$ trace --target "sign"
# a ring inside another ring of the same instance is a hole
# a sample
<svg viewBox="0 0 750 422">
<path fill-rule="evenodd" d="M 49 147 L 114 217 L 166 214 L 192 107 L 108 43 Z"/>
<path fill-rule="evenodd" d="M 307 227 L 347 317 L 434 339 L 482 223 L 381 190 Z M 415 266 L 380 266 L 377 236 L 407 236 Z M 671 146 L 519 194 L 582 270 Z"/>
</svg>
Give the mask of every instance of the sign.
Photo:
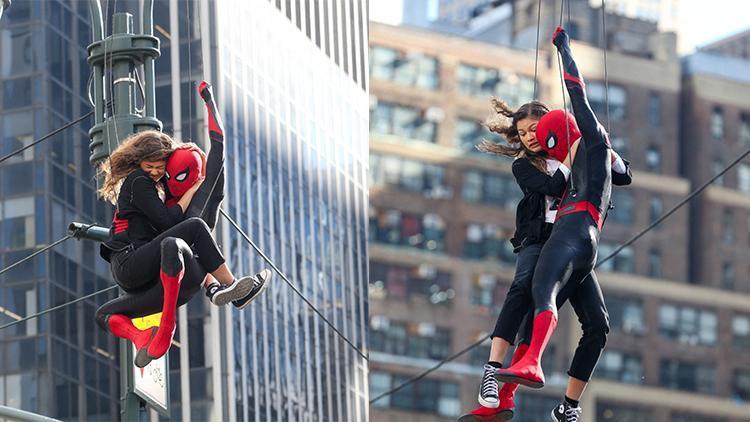
<svg viewBox="0 0 750 422">
<path fill-rule="evenodd" d="M 163 357 L 153 360 L 144 368 L 139 368 L 132 362 L 132 369 L 133 383 L 134 387 L 133 392 L 148 403 L 152 407 L 164 416 L 169 417 L 168 404 L 169 403 L 168 372 L 168 352 Z M 139 329 L 144 330 L 149 328 L 158 326 L 161 318 L 161 313 L 139 318 L 133 318 L 133 324 Z M 131 357 L 134 357 L 137 351 L 134 345 L 131 344 Z"/>
</svg>

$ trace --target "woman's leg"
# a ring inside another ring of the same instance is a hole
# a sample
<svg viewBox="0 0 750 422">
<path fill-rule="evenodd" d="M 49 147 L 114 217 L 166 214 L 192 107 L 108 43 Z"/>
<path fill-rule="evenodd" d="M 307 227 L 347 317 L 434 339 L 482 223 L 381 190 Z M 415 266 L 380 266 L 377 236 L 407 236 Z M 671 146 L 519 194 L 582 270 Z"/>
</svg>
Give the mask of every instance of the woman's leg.
<svg viewBox="0 0 750 422">
<path fill-rule="evenodd" d="M 492 334 L 492 342 L 489 361 L 499 363 L 504 360 L 508 347 L 514 343 L 522 321 L 526 314 L 533 306 L 533 300 L 531 292 L 531 283 L 540 253 L 542 249 L 543 244 L 534 244 L 524 248 L 518 253 L 515 275 L 503 304 Z"/>
<path fill-rule="evenodd" d="M 541 244 L 534 244 L 522 249 L 519 253 L 516 264 L 516 272 L 510 288 L 507 294 L 493 331 L 490 352 L 489 360 L 484 366 L 484 372 L 479 390 L 478 400 L 481 405 L 493 409 L 500 407 L 501 400 L 499 387 L 495 375 L 495 371 L 502 367 L 502 363 L 509 347 L 515 339 L 520 324 L 525 314 L 533 305 L 531 294 L 531 280 L 542 246 Z"/>
</svg>

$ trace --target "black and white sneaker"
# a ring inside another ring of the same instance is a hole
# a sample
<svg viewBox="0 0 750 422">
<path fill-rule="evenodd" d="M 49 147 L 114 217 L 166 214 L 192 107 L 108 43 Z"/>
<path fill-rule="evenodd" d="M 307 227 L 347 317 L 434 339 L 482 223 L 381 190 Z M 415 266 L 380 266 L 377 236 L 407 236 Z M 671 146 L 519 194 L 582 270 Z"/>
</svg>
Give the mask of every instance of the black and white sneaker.
<svg viewBox="0 0 750 422">
<path fill-rule="evenodd" d="M 243 277 L 242 279 L 236 280 L 231 284 L 225 285 L 215 282 L 210 285 L 206 288 L 206 295 L 212 303 L 218 306 L 226 305 L 230 302 L 244 297 L 252 290 L 254 285 L 252 277 Z"/>
<path fill-rule="evenodd" d="M 552 410 L 551 415 L 552 421 L 557 422 L 579 422 L 583 410 L 579 407 L 573 407 L 568 403 L 564 401 L 558 405 Z"/>
<path fill-rule="evenodd" d="M 253 285 L 249 293 L 245 296 L 239 299 L 232 301 L 233 305 L 240 310 L 246 307 L 266 289 L 269 281 L 273 273 L 269 269 L 264 269 L 253 277 L 247 277 L 253 280 Z"/>
<path fill-rule="evenodd" d="M 478 401 L 482 406 L 490 408 L 497 408 L 499 405 L 499 391 L 498 382 L 495 375 L 497 368 L 489 364 L 484 364 L 484 372 L 480 387 L 478 398 Z"/>
</svg>

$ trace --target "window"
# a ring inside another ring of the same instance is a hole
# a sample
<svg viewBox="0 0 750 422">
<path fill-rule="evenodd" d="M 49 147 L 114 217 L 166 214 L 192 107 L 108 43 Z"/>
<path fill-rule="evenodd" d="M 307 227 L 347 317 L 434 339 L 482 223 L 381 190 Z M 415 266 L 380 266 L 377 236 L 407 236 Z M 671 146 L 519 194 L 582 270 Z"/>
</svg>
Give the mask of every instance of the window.
<svg viewBox="0 0 750 422">
<path fill-rule="evenodd" d="M 734 220 L 733 213 L 731 209 L 724 209 L 722 221 L 722 241 L 726 244 L 730 244 L 734 242 L 735 238 L 735 231 L 733 221 Z"/>
<path fill-rule="evenodd" d="M 652 196 L 649 201 L 649 213 L 650 223 L 653 223 L 661 217 L 663 213 L 663 203 L 661 197 L 656 196 Z M 658 225 L 654 228 L 658 230 Z"/>
<path fill-rule="evenodd" d="M 735 348 L 743 350 L 750 350 L 750 316 L 746 315 L 735 315 L 732 320 L 732 325 L 733 343 Z"/>
<path fill-rule="evenodd" d="M 750 193 L 750 165 L 742 163 L 739 164 L 737 172 L 738 176 L 738 190 L 745 193 Z"/>
<path fill-rule="evenodd" d="M 491 172 L 466 171 L 464 174 L 463 197 L 466 202 L 480 203 L 514 209 L 523 195 L 511 175 L 502 174 Z"/>
<path fill-rule="evenodd" d="M 722 158 L 715 158 L 712 164 L 712 176 L 714 177 L 721 173 L 724 169 L 724 164 Z M 724 184 L 724 175 L 718 177 L 714 182 L 716 185 L 721 186 Z"/>
<path fill-rule="evenodd" d="M 371 231 L 376 242 L 407 246 L 434 251 L 442 251 L 445 225 L 441 217 L 434 214 L 421 215 L 401 212 L 397 210 L 380 210 L 371 220 Z"/>
<path fill-rule="evenodd" d="M 0 49 L 3 53 L 3 65 L 0 69 L 0 77 L 7 78 L 17 75 L 34 72 L 36 69 L 36 64 L 35 49 L 33 45 L 33 37 L 31 28 L 28 25 L 16 28 L 4 30 L 4 36 L 0 37 Z M 7 16 L 3 23 L 7 24 Z M 14 8 L 18 5 L 14 4 Z"/>
<path fill-rule="evenodd" d="M 465 118 L 459 118 L 456 122 L 456 143 L 459 149 L 466 154 L 475 154 L 488 157 L 494 157 L 498 159 L 511 161 L 510 157 L 494 154 L 487 154 L 477 150 L 476 146 L 485 139 L 495 142 L 503 142 L 503 139 L 497 134 L 489 131 L 481 124 L 477 121 Z"/>
<path fill-rule="evenodd" d="M 660 363 L 660 378 L 662 386 L 670 389 L 699 392 L 706 394 L 716 394 L 715 387 L 715 367 L 710 365 L 688 363 L 675 360 L 662 359 Z"/>
<path fill-rule="evenodd" d="M 607 296 L 606 301 L 607 308 L 610 316 L 610 326 L 613 331 L 620 331 L 624 333 L 637 334 L 645 333 L 646 328 L 644 318 L 643 304 L 638 298 L 630 298 L 618 296 Z"/>
<path fill-rule="evenodd" d="M 659 94 L 655 92 L 651 92 L 649 96 L 648 103 L 648 120 L 651 127 L 658 127 L 661 123 L 661 98 Z"/>
<path fill-rule="evenodd" d="M 602 359 L 597 368 L 596 375 L 602 378 L 615 380 L 631 384 L 642 384 L 644 379 L 643 374 L 643 366 L 641 358 L 638 356 L 616 351 L 605 350 L 603 354 Z"/>
<path fill-rule="evenodd" d="M 602 264 L 598 268 L 604 271 L 610 271 L 626 273 L 634 273 L 633 251 L 632 247 L 629 246 L 622 249 L 619 253 Z M 617 245 L 606 242 L 600 242 L 597 258 L 599 262 L 613 253 L 617 247 Z"/>
<path fill-rule="evenodd" d="M 495 277 L 489 274 L 477 274 L 472 277 L 472 289 L 471 298 L 472 304 L 488 308 L 494 314 L 498 314 L 508 290 L 509 285 L 502 283 L 498 283 Z M 486 361 L 486 354 L 483 359 Z"/>
<path fill-rule="evenodd" d="M 609 221 L 615 222 L 621 224 L 633 224 L 634 208 L 633 195 L 631 191 L 622 189 L 613 189 L 611 197 L 611 201 L 614 208 L 610 210 L 607 217 Z"/>
<path fill-rule="evenodd" d="M 386 186 L 400 191 L 422 193 L 425 197 L 436 198 L 445 198 L 451 195 L 445 183 L 445 169 L 441 166 L 402 158 L 397 156 L 381 155 L 373 153 L 370 157 L 370 187 Z"/>
<path fill-rule="evenodd" d="M 722 288 L 730 290 L 734 288 L 734 284 L 735 274 L 734 267 L 731 262 L 724 262 L 722 266 Z"/>
<path fill-rule="evenodd" d="M 0 125 L 0 132 L 2 144 L 0 147 L 0 155 L 6 155 L 31 143 L 34 139 L 34 113 L 23 112 L 21 113 L 10 113 L 2 116 L 2 125 Z M 30 148 L 22 153 L 8 159 L 8 162 L 14 162 L 31 160 L 34 156 L 34 148 Z"/>
<path fill-rule="evenodd" d="M 686 306 L 677 306 L 669 304 L 664 304 L 659 309 L 660 332 L 662 336 L 675 340 L 681 343 L 692 345 L 703 345 L 712 346 L 716 344 L 717 338 L 717 318 L 715 312 L 704 310 L 700 310 Z"/>
<path fill-rule="evenodd" d="M 391 388 L 392 378 L 390 374 L 382 372 L 374 371 L 370 373 L 369 382 L 370 391 L 374 398 L 388 392 Z M 372 403 L 372 407 L 385 408 L 390 407 L 391 396 L 387 395 L 377 401 Z"/>
<path fill-rule="evenodd" d="M 504 70 L 480 67 L 464 64 L 460 64 L 457 71 L 458 83 L 458 90 L 461 95 L 472 96 L 496 96 L 501 98 L 513 107 L 527 102 L 529 98 L 533 97 L 534 87 L 534 83 L 533 79 L 526 76 L 520 75 Z"/>
<path fill-rule="evenodd" d="M 732 395 L 742 400 L 746 401 L 750 400 L 750 372 L 739 370 L 741 371 L 734 372 L 732 388 Z"/>
<path fill-rule="evenodd" d="M 646 153 L 646 157 L 645 161 L 647 170 L 657 173 L 661 173 L 661 155 L 660 150 L 658 146 L 652 145 L 647 149 Z"/>
<path fill-rule="evenodd" d="M 388 406 L 379 403 L 379 407 L 387 407 L 418 412 L 435 413 L 447 417 L 456 417 L 460 413 L 459 390 L 458 384 L 451 382 L 434 380 L 428 378 L 409 385 L 393 393 L 386 402 Z M 373 393 L 380 390 L 387 391 L 406 382 L 411 376 L 390 375 L 384 376 L 377 372 L 373 374 L 376 378 L 374 382 L 380 383 L 377 387 L 373 389 Z M 389 377 L 391 384 L 384 388 Z"/>
<path fill-rule="evenodd" d="M 373 262 L 370 265 L 370 298 L 374 300 L 403 300 L 407 299 L 429 303 L 434 305 L 441 304 L 449 304 L 455 296 L 455 292 L 452 288 L 451 273 L 440 271 L 430 265 L 424 264 L 412 267 Z"/>
<path fill-rule="evenodd" d="M 437 88 L 439 84 L 438 67 L 438 60 L 434 57 L 428 56 L 418 52 L 411 52 L 407 53 L 389 48 L 380 46 L 373 46 L 370 50 L 370 74 L 374 79 L 378 79 L 392 81 L 400 84 L 429 89 L 433 89 Z"/>
<path fill-rule="evenodd" d="M 429 119 L 425 111 L 409 106 L 383 102 L 378 102 L 374 109 L 371 110 L 370 120 L 371 124 L 370 126 L 373 133 L 393 135 L 415 140 L 435 143 L 436 125 L 435 119 Z"/>
<path fill-rule="evenodd" d="M 412 323 L 392 321 L 387 317 L 375 315 L 371 317 L 370 326 L 370 338 L 372 349 L 379 352 L 420 358 L 437 359 L 445 359 L 450 353 L 451 336 L 449 330 L 435 326 L 429 323 Z"/>
<path fill-rule="evenodd" d="M 713 108 L 710 120 L 710 127 L 711 135 L 714 140 L 719 141 L 723 140 L 724 136 L 724 119 L 723 110 L 718 106 Z"/>
<path fill-rule="evenodd" d="M 19 79 L 10 79 L 3 81 L 2 85 L 3 91 L 3 108 L 7 109 L 24 107 L 32 105 L 37 89 L 32 92 L 32 85 L 31 78 L 21 78 Z M 34 88 L 38 88 L 36 84 Z"/>
<path fill-rule="evenodd" d="M 600 82 L 596 82 L 588 81 L 586 86 L 587 96 L 591 106 L 601 122 L 606 122 L 607 118 L 607 97 L 604 84 Z M 609 84 L 608 96 L 609 104 L 609 115 L 611 120 L 616 121 L 624 119 L 626 114 L 626 92 L 624 88 L 613 84 Z"/>
<path fill-rule="evenodd" d="M 740 120 L 738 132 L 739 143 L 744 146 L 750 145 L 750 114 L 743 114 L 740 116 Z"/>
<path fill-rule="evenodd" d="M 657 249 L 650 249 L 648 256 L 648 262 L 649 268 L 648 273 L 649 277 L 658 278 L 662 278 L 662 259 L 660 251 Z"/>
<path fill-rule="evenodd" d="M 612 147 L 623 159 L 627 159 L 628 155 L 627 142 L 625 138 L 619 137 L 613 137 L 611 140 Z"/>
<path fill-rule="evenodd" d="M 597 416 L 595 420 L 602 422 L 650 422 L 654 420 L 654 416 L 651 410 L 643 409 L 630 404 L 615 404 L 598 401 L 596 411 Z"/>
<path fill-rule="evenodd" d="M 512 246 L 509 241 L 512 233 L 501 229 L 497 226 L 490 224 L 468 224 L 464 247 L 464 256 L 468 258 L 499 260 L 506 263 L 514 263 L 515 259 Z"/>
</svg>

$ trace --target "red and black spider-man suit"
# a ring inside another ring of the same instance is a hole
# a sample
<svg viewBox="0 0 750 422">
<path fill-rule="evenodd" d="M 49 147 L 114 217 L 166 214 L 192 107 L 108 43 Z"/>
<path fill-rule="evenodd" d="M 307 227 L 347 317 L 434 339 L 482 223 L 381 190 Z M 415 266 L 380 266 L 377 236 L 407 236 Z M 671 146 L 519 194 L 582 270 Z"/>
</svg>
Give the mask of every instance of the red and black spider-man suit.
<svg viewBox="0 0 750 422">
<path fill-rule="evenodd" d="M 568 282 L 578 283 L 594 269 L 600 231 L 609 203 L 611 191 L 611 152 L 607 134 L 596 118 L 585 96 L 585 85 L 571 54 L 568 36 L 562 28 L 558 28 L 553 37 L 553 42 L 562 56 L 565 84 L 570 96 L 575 119 L 570 119 L 563 110 L 553 111 L 542 117 L 537 127 L 536 136 L 543 148 L 556 158 L 563 159 L 568 153 L 568 145 L 572 145 L 580 133 L 580 142 L 572 164 L 570 180 L 561 201 L 550 237 L 542 250 L 533 276 L 532 291 L 535 307 L 532 337 L 528 350 L 522 359 L 507 369 L 498 370 L 498 379 L 503 382 L 515 382 L 540 389 L 545 384 L 540 362 L 543 352 L 557 324 L 557 310 L 555 300 L 558 291 Z"/>
<path fill-rule="evenodd" d="M 120 197 L 111 232 L 113 238 L 104 245 L 104 256 L 111 259 L 113 274 L 125 293 L 101 306 L 96 313 L 97 324 L 115 336 L 131 340 L 137 348 L 136 365 L 142 367 L 166 353 L 172 340 L 176 322 L 176 309 L 187 302 L 199 291 L 208 271 L 212 271 L 224 261 L 210 233 L 215 226 L 224 188 L 223 164 L 224 158 L 223 131 L 209 85 L 203 82 L 198 89 L 208 109 L 211 148 L 208 158 L 194 144 L 186 144 L 173 152 L 167 162 L 167 183 L 168 197 L 164 205 L 158 204 L 159 199 L 151 198 L 149 202 L 143 197 L 148 192 L 155 196 L 151 179 L 137 169 L 127 178 L 120 193 L 125 207 L 132 208 L 131 202 L 135 199 L 142 209 L 147 203 L 154 207 L 167 207 L 168 212 L 162 212 L 166 220 L 156 226 L 171 227 L 154 238 L 159 241 L 140 246 L 141 241 L 135 239 L 127 232 L 130 224 L 152 225 L 156 223 L 129 219 L 127 208 L 123 214 L 120 209 Z M 131 322 L 132 318 L 147 316 L 162 311 L 159 327 L 148 330 L 139 330 Z M 177 202 L 202 174 L 207 177 L 194 195 L 186 211 L 175 210 Z M 136 250 L 140 248 L 138 262 L 124 273 L 124 263 Z"/>
</svg>

